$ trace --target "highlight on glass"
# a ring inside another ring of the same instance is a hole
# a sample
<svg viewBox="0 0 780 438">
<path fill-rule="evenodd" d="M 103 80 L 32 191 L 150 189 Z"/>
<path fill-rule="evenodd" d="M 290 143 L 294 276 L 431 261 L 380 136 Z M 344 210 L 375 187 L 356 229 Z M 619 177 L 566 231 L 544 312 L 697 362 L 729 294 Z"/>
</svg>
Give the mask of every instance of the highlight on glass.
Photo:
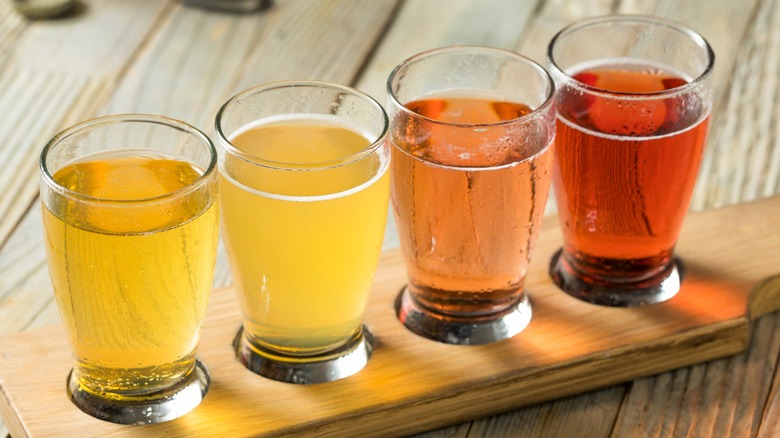
<svg viewBox="0 0 780 438">
<path fill-rule="evenodd" d="M 158 423 L 182 416 L 200 404 L 209 387 L 208 370 L 194 357 L 211 287 L 216 255 L 218 226 L 216 150 L 206 135 L 183 122 L 155 115 L 128 114 L 103 117 L 83 122 L 58 133 L 45 147 L 40 158 L 42 212 L 49 271 L 75 365 L 67 380 L 68 396 L 81 410 L 97 418 L 120 424 Z"/>
<path fill-rule="evenodd" d="M 327 382 L 350 376 L 364 367 L 373 349 L 373 338 L 362 322 L 382 245 L 389 201 L 389 153 L 384 143 L 388 119 L 380 104 L 357 90 L 326 82 L 277 82 L 249 89 L 231 98 L 218 113 L 215 126 L 221 148 L 220 165 L 223 236 L 230 259 L 234 281 L 243 316 L 243 329 L 235 339 L 236 356 L 247 368 L 260 375 L 280 381 L 303 384 Z"/>
<path fill-rule="evenodd" d="M 550 70 L 558 89 L 557 139 L 555 151 L 554 186 L 564 241 L 563 250 L 552 259 L 550 273 L 557 285 L 569 294 L 591 303 L 613 306 L 637 306 L 661 302 L 672 297 L 680 290 L 683 270 L 679 260 L 674 258 L 674 247 L 691 198 L 708 132 L 712 102 L 711 78 L 714 62 L 714 53 L 702 36 L 680 24 L 659 18 L 636 16 L 608 16 L 578 22 L 560 31 L 552 40 L 547 51 Z"/>
<path fill-rule="evenodd" d="M 409 330 L 429 339 L 450 344 L 484 344 L 512 337 L 524 329 L 530 321 L 532 309 L 523 285 L 547 200 L 552 166 L 552 142 L 554 138 L 554 87 L 550 76 L 536 63 L 515 53 L 494 48 L 461 46 L 443 48 L 419 54 L 400 64 L 389 76 L 387 106 L 391 124 L 389 140 L 392 145 L 392 172 L 391 195 L 396 224 L 409 281 L 396 302 L 397 316 Z"/>
</svg>

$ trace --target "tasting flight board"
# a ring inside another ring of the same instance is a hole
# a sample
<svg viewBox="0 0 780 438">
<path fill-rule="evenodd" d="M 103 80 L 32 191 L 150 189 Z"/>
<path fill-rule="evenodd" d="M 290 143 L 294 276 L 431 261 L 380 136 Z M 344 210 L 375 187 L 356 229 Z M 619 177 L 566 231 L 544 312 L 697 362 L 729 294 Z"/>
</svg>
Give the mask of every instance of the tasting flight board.
<svg viewBox="0 0 780 438">
<path fill-rule="evenodd" d="M 531 323 L 520 335 L 508 340 L 484 346 L 459 346 L 436 343 L 411 334 L 396 320 L 393 302 L 407 279 L 399 251 L 383 253 L 365 320 L 377 339 L 374 354 L 362 372 L 340 381 L 308 386 L 281 383 L 255 376 L 236 361 L 231 344 L 240 324 L 240 314 L 232 289 L 214 290 L 204 325 L 198 356 L 211 372 L 212 384 L 204 402 L 188 415 L 171 422 L 146 426 L 121 426 L 91 418 L 72 405 L 65 394 L 65 383 L 72 361 L 62 328 L 54 325 L 0 339 L 0 411 L 13 437 L 84 436 L 142 437 L 155 436 L 315 436 L 401 436 L 619 383 L 745 351 L 749 341 L 751 320 L 780 307 L 780 196 L 762 201 L 688 215 L 677 249 L 686 269 L 681 293 L 667 302 L 642 308 L 607 308 L 581 302 L 559 291 L 548 277 L 549 260 L 562 243 L 556 220 L 549 218 L 543 225 L 525 285 L 535 309 Z"/>
</svg>

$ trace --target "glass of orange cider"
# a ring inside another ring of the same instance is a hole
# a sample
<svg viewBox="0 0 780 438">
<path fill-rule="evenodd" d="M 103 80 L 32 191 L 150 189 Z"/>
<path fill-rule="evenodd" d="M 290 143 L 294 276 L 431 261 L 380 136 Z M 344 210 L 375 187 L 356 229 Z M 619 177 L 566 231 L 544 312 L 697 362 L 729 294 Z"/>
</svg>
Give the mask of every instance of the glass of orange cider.
<svg viewBox="0 0 780 438">
<path fill-rule="evenodd" d="M 128 114 L 103 117 L 86 121 L 61 131 L 45 147 L 40 158 L 42 211 L 49 270 L 60 313 L 76 364 L 67 380 L 68 397 L 83 411 L 99 419 L 122 424 L 148 424 L 175 419 L 195 408 L 205 396 L 210 380 L 205 367 L 194 358 L 212 282 L 217 248 L 218 221 L 216 151 L 208 136 L 183 122 L 155 115 Z"/>
<path fill-rule="evenodd" d="M 673 253 L 692 196 L 707 139 L 713 103 L 713 76 L 715 56 L 710 44 L 699 34 L 684 25 L 658 17 L 615 15 L 587 19 L 571 24 L 557 33 L 548 46 L 548 65 L 558 88 L 557 142 L 553 181 L 564 244 L 550 263 L 550 275 L 559 288 L 575 298 L 598 305 L 628 307 L 651 305 L 669 300 L 679 292 L 683 283 L 684 265 Z"/>
<path fill-rule="evenodd" d="M 391 127 L 388 139 L 392 146 L 392 172 L 391 195 L 395 220 L 409 281 L 397 301 L 397 316 L 407 328 L 418 335 L 440 342 L 464 345 L 484 344 L 510 338 L 524 329 L 530 321 L 532 311 L 524 282 L 545 208 L 552 167 L 552 144 L 555 126 L 554 87 L 550 76 L 536 63 L 515 53 L 493 48 L 460 46 L 442 48 L 419 54 L 401 63 L 389 76 L 387 106 Z"/>
<path fill-rule="evenodd" d="M 364 367 L 373 349 L 371 334 L 362 321 L 382 245 L 389 201 L 389 153 L 384 143 L 388 125 L 386 113 L 376 101 L 357 90 L 334 84 L 318 82 L 283 82 L 254 87 L 235 96 L 222 106 L 215 121 L 220 150 L 220 173 L 223 238 L 230 258 L 235 287 L 243 315 L 243 326 L 234 343 L 238 359 L 253 372 L 275 380 L 301 384 L 328 382 L 350 376 Z"/>
</svg>

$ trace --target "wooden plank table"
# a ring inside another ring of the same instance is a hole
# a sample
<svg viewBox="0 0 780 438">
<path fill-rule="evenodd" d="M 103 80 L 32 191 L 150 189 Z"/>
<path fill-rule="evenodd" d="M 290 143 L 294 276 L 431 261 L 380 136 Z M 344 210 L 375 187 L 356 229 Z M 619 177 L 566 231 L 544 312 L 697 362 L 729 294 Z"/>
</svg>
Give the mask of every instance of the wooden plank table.
<svg viewBox="0 0 780 438">
<path fill-rule="evenodd" d="M 714 123 L 691 208 L 704 210 L 780 194 L 780 1 L 676 0 L 482 0 L 373 0 L 277 0 L 269 10 L 243 15 L 210 12 L 186 7 L 174 0 L 82 0 L 72 15 L 53 21 L 28 21 L 15 14 L 8 0 L 0 4 L 0 132 L 6 140 L 0 147 L 3 168 L 0 172 L 0 299 L 0 334 L 11 334 L 59 322 L 46 268 L 37 198 L 37 157 L 45 141 L 62 127 L 93 116 L 119 112 L 151 112 L 184 119 L 210 133 L 217 107 L 235 92 L 255 84 L 284 79 L 317 79 L 351 84 L 384 101 L 384 84 L 388 73 L 399 61 L 421 50 L 449 44 L 484 44 L 517 50 L 543 63 L 547 41 L 561 27 L 580 18 L 614 12 L 653 14 L 678 20 L 700 31 L 712 44 L 717 55 Z M 780 435 L 780 316 L 776 312 L 754 321 L 749 349 L 742 354 L 426 433 L 431 437 L 530 436 L 721 436 L 770 437 Z M 231 282 L 224 251 L 220 251 L 214 287 L 228 286 Z M 386 250 L 398 246 L 392 227 L 385 242 Z"/>
</svg>

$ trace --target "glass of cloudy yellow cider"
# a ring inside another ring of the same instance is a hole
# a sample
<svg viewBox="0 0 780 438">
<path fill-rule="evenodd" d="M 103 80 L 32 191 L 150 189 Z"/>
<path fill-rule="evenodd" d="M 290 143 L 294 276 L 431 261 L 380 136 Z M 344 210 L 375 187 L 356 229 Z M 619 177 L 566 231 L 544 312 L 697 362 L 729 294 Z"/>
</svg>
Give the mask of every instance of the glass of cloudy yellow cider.
<svg viewBox="0 0 780 438">
<path fill-rule="evenodd" d="M 231 261 L 234 282 L 243 315 L 243 328 L 234 341 L 238 359 L 251 371 L 271 379 L 302 384 L 326 382 L 346 377 L 363 369 L 372 350 L 372 338 L 362 321 L 383 241 L 389 198 L 389 153 L 384 143 L 388 122 L 383 108 L 367 95 L 347 87 L 322 82 L 284 82 L 255 87 L 233 97 L 221 109 L 215 122 L 220 150 L 220 190 L 224 241 Z"/>
<path fill-rule="evenodd" d="M 160 116 L 131 114 L 109 116 L 86 121 L 61 131 L 45 147 L 40 158 L 42 211 L 49 271 L 75 365 L 66 382 L 70 399 L 83 411 L 95 417 L 120 424 L 145 424 L 172 420 L 194 409 L 205 395 L 210 381 L 205 367 L 194 358 L 211 285 L 216 255 L 218 224 L 216 150 L 206 135 L 185 123 Z"/>
</svg>

